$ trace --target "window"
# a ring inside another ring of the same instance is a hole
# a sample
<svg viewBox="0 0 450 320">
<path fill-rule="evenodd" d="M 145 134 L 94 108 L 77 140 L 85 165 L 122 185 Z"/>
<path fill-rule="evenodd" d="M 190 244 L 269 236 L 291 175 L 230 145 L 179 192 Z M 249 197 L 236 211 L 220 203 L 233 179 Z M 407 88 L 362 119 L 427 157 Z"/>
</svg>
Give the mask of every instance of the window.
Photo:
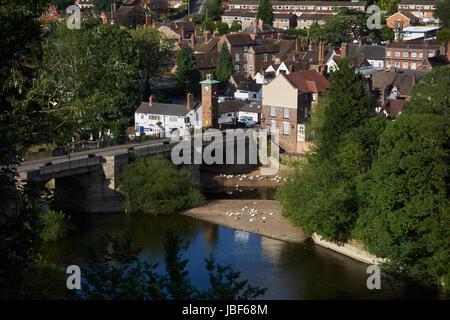
<svg viewBox="0 0 450 320">
<path fill-rule="evenodd" d="M 395 62 L 395 67 L 398 68 L 400 67 L 400 62 Z"/>
<path fill-rule="evenodd" d="M 403 69 L 408 69 L 408 62 L 403 62 Z"/>
<path fill-rule="evenodd" d="M 403 57 L 407 58 L 408 56 L 408 52 L 406 51 L 404 52 L 403 53 Z"/>
<path fill-rule="evenodd" d="M 283 108 L 283 117 L 289 119 L 289 108 L 285 108 L 287 107 Z"/>
<path fill-rule="evenodd" d="M 158 120 L 161 118 L 157 115 L 149 115 L 149 120 Z"/>
<path fill-rule="evenodd" d="M 243 66 L 244 72 L 247 72 L 247 64 L 244 64 Z"/>
<path fill-rule="evenodd" d="M 411 55 L 411 57 L 415 58 L 417 56 L 416 52 L 412 52 Z"/>
<path fill-rule="evenodd" d="M 142 113 L 141 115 L 141 119 L 145 118 L 144 117 Z"/>
<path fill-rule="evenodd" d="M 267 61 L 267 55 L 265 52 L 263 55 L 263 61 Z"/>
<path fill-rule="evenodd" d="M 169 119 L 170 122 L 176 122 L 177 121 L 177 117 L 175 116 L 170 116 Z"/>
<path fill-rule="evenodd" d="M 387 56 L 391 57 L 389 56 L 391 56 L 391 51 L 387 51 Z"/>
<path fill-rule="evenodd" d="M 317 100 L 317 93 L 312 93 L 312 100 L 315 101 Z"/>
<path fill-rule="evenodd" d="M 254 57 L 254 55 L 253 54 L 249 54 L 249 61 L 253 61 Z"/>
<path fill-rule="evenodd" d="M 283 125 L 283 134 L 285 135 L 289 135 L 290 125 L 288 122 L 284 122 Z"/>
<path fill-rule="evenodd" d="M 239 72 L 239 65 L 235 65 L 235 67 L 234 67 L 236 72 Z"/>
<path fill-rule="evenodd" d="M 400 52 L 395 52 L 395 57 L 400 57 Z"/>
<path fill-rule="evenodd" d="M 274 106 L 270 106 L 270 117 L 275 117 L 276 115 L 276 110 Z"/>
<path fill-rule="evenodd" d="M 271 132 L 275 131 L 276 127 L 276 122 L 273 120 L 271 120 L 270 123 L 270 130 Z"/>
<path fill-rule="evenodd" d="M 247 58 L 248 54 L 246 53 L 243 54 L 244 61 L 247 61 Z"/>
<path fill-rule="evenodd" d="M 253 72 L 253 65 L 249 65 L 249 71 L 252 72 Z"/>
<path fill-rule="evenodd" d="M 411 69 L 416 69 L 416 63 L 411 63 Z"/>
<path fill-rule="evenodd" d="M 272 61 L 275 61 L 275 55 L 272 55 Z"/>
<path fill-rule="evenodd" d="M 420 52 L 419 55 L 420 58 L 424 57 L 423 56 L 423 52 Z"/>
<path fill-rule="evenodd" d="M 235 55 L 235 61 L 238 62 L 239 60 L 239 55 L 237 52 Z"/>
<path fill-rule="evenodd" d="M 244 52 L 247 52 L 248 50 L 248 46 L 244 46 Z"/>
</svg>

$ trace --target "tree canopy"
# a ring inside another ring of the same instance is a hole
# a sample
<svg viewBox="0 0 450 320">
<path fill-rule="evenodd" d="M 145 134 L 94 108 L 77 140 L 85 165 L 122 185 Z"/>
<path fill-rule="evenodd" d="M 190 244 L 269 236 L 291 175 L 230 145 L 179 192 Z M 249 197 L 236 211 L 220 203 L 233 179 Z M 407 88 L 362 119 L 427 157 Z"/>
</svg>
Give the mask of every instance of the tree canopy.
<svg viewBox="0 0 450 320">
<path fill-rule="evenodd" d="M 258 7 L 256 17 L 256 19 L 261 20 L 266 24 L 271 25 L 273 24 L 274 17 L 273 8 L 270 0 L 258 0 Z"/>
<path fill-rule="evenodd" d="M 197 67 L 197 64 L 194 52 L 190 46 L 183 44 L 177 54 L 176 61 L 177 68 L 175 75 L 178 87 L 180 88 L 184 88 L 188 91 L 196 93 L 199 92 L 200 88 L 199 82 L 201 78 L 201 75 Z"/>
<path fill-rule="evenodd" d="M 234 70 L 232 61 L 232 57 L 230 53 L 227 45 L 226 42 L 224 42 L 221 49 L 217 63 L 216 70 L 216 76 L 218 81 L 220 81 L 222 86 L 224 86 L 228 81 Z"/>
</svg>

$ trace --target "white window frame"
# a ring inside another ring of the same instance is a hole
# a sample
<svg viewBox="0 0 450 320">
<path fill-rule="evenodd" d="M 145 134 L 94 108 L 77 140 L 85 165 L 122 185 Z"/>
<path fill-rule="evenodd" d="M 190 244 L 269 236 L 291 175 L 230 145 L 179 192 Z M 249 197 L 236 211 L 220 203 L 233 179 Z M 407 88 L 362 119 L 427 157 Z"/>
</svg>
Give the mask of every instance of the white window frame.
<svg viewBox="0 0 450 320">
<path fill-rule="evenodd" d="M 269 116 L 272 117 L 276 117 L 276 108 L 274 106 L 270 106 L 269 109 Z"/>
<path fill-rule="evenodd" d="M 283 122 L 283 135 L 289 135 L 290 133 L 290 123 L 288 122 Z"/>
<path fill-rule="evenodd" d="M 289 119 L 289 108 L 285 107 L 283 109 L 283 118 L 285 119 Z"/>
</svg>

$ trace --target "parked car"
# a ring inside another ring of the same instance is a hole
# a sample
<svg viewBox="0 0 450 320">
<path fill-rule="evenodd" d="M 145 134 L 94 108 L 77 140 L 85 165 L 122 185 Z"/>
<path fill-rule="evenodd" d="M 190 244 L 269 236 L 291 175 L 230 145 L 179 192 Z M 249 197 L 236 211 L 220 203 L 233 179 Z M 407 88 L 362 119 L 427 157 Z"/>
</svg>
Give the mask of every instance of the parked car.
<svg viewBox="0 0 450 320">
<path fill-rule="evenodd" d="M 246 126 L 244 127 L 250 128 L 254 127 L 254 126 L 256 122 L 254 121 L 250 118 L 242 117 L 244 118 L 242 118 L 237 122 L 244 125 Z"/>
</svg>

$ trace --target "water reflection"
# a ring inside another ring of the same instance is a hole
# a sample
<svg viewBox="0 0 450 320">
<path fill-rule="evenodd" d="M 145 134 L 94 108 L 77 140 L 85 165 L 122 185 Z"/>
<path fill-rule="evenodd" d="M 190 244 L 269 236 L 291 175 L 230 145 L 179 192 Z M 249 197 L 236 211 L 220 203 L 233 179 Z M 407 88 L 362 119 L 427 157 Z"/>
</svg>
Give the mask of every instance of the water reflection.
<svg viewBox="0 0 450 320">
<path fill-rule="evenodd" d="M 95 242 L 103 232 L 118 233 L 131 228 L 135 230 L 135 243 L 143 249 L 142 255 L 148 262 L 161 264 L 158 271 L 163 271 L 164 252 L 163 247 L 165 230 L 169 227 L 190 241 L 190 246 L 185 255 L 189 260 L 187 267 L 191 279 L 195 285 L 201 289 L 209 288 L 209 279 L 206 272 L 204 259 L 213 253 L 217 264 L 225 265 L 230 264 L 237 271 L 241 271 L 241 278 L 249 280 L 250 284 L 268 288 L 267 292 L 261 299 L 399 299 L 412 297 L 405 287 L 394 288 L 382 277 L 382 290 L 368 290 L 366 286 L 367 273 L 365 265 L 335 252 L 316 246 L 310 241 L 300 244 L 292 244 L 229 228 L 219 226 L 180 215 L 154 217 L 148 216 L 107 215 L 81 219 L 79 233 L 68 239 L 45 246 L 50 260 L 60 265 L 78 264 L 82 266 L 83 242 Z M 435 298 L 418 290 L 413 297 Z"/>
</svg>

